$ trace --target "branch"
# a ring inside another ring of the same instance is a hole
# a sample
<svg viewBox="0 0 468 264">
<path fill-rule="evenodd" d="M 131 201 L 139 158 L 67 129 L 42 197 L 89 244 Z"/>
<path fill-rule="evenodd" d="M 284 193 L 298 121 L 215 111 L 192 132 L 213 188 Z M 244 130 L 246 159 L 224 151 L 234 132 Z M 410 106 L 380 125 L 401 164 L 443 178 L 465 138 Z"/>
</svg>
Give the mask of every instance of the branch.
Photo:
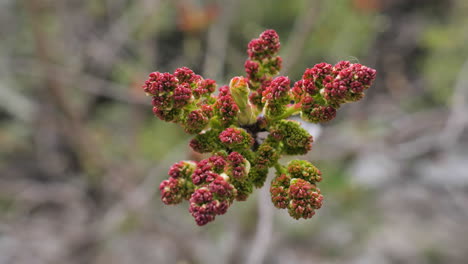
<svg viewBox="0 0 468 264">
<path fill-rule="evenodd" d="M 270 200 L 269 188 L 265 187 L 260 190 L 258 200 L 258 215 L 256 233 L 254 239 L 252 243 L 251 249 L 246 262 L 248 264 L 256 264 L 263 263 L 271 241 L 272 236 L 273 218 L 273 207 Z M 269 181 L 271 177 L 267 180 Z"/>
</svg>

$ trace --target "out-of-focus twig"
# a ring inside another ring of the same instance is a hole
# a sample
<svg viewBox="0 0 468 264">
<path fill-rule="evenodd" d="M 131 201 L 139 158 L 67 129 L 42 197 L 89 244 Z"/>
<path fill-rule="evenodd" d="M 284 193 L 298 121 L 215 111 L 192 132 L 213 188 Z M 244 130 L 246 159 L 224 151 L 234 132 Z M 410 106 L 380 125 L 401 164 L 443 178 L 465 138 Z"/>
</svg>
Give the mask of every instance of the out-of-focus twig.
<svg viewBox="0 0 468 264">
<path fill-rule="evenodd" d="M 220 3 L 222 10 L 218 21 L 212 24 L 208 33 L 207 48 L 204 63 L 203 75 L 216 80 L 221 80 L 225 61 L 226 53 L 228 46 L 229 29 L 235 15 L 240 1 L 232 0 L 225 0 Z"/>
<path fill-rule="evenodd" d="M 273 207 L 270 200 L 269 188 L 265 187 L 259 191 L 258 204 L 258 213 L 259 213 L 257 222 L 256 233 L 252 243 L 251 249 L 247 258 L 246 264 L 258 264 L 262 263 L 265 257 L 271 241 L 272 236 L 273 218 Z"/>
<path fill-rule="evenodd" d="M 154 11 L 158 9 L 160 1 L 140 0 L 142 1 L 133 1 L 131 7 L 120 17 L 114 22 L 107 32 L 102 35 L 97 36 L 92 40 L 89 43 L 87 51 L 94 62 L 105 68 L 110 67 L 119 58 L 118 53 L 125 44 L 134 39 L 131 34 L 146 21 L 151 16 L 155 15 Z"/>
<path fill-rule="evenodd" d="M 287 44 L 283 53 L 285 58 L 288 58 L 284 62 L 282 73 L 284 75 L 288 75 L 293 66 L 297 64 L 298 60 L 301 58 L 301 54 L 313 28 L 319 12 L 319 0 L 310 0 L 306 1 L 307 5 L 301 15 L 296 20 Z"/>
<path fill-rule="evenodd" d="M 47 24 L 45 20 L 47 15 L 54 15 L 49 13 L 47 8 L 41 0 L 32 0 L 28 1 L 24 1 L 24 5 L 29 15 L 35 44 L 36 54 L 41 64 L 40 70 L 44 79 L 44 91 L 46 95 L 43 99 L 50 100 L 51 104 L 56 108 L 58 113 L 64 114 L 58 117 L 66 137 L 70 144 L 76 151 L 84 168 L 87 168 L 92 176 L 100 175 L 107 163 L 104 158 L 96 148 L 92 138 L 81 122 L 80 111 L 72 106 L 67 99 L 65 88 L 59 79 L 55 77 L 54 69 L 51 66 L 55 59 L 56 53 L 54 49 L 54 41 L 50 39 L 50 35 L 44 27 Z"/>
<path fill-rule="evenodd" d="M 138 105 L 151 105 L 151 103 L 143 97 L 137 97 L 128 92 L 129 88 L 121 84 L 107 80 L 82 72 L 76 72 L 75 70 L 52 63 L 48 63 L 50 68 L 54 72 L 53 77 L 66 85 L 79 83 L 78 88 L 83 91 L 92 95 L 100 96 L 124 103 Z M 21 63 L 21 67 L 15 67 L 12 72 L 26 75 L 29 77 L 41 77 L 31 68 L 38 67 L 42 64 L 33 60 L 23 60 L 19 59 L 16 61 Z"/>
<path fill-rule="evenodd" d="M 28 122 L 32 121 L 32 117 L 36 107 L 37 107 L 34 102 L 13 89 L 4 83 L 0 83 L 0 107 L 7 111 L 13 116 L 19 120 L 24 122 Z"/>
<path fill-rule="evenodd" d="M 458 77 L 455 85 L 454 90 L 452 97 L 452 103 L 451 114 L 450 114 L 444 129 L 440 135 L 439 142 L 441 148 L 445 150 L 451 149 L 457 142 L 468 124 L 468 114 L 467 116 L 468 108 L 468 58 L 464 63 L 458 74 Z"/>
</svg>

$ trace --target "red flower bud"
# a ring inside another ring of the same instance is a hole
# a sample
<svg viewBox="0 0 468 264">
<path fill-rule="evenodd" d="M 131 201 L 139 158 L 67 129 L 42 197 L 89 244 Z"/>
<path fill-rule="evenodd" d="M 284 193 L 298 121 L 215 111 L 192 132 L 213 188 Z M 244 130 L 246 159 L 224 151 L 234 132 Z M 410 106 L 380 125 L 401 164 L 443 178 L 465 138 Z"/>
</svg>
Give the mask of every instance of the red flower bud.
<svg viewBox="0 0 468 264">
<path fill-rule="evenodd" d="M 216 83 L 214 80 L 210 79 L 206 79 L 198 82 L 198 87 L 197 85 L 193 92 L 193 93 L 196 98 L 199 98 L 203 96 L 208 96 L 214 92 L 216 88 Z"/>
<path fill-rule="evenodd" d="M 175 89 L 173 94 L 174 106 L 179 108 L 184 106 L 188 104 L 190 102 L 192 95 L 192 91 L 190 87 L 187 83 L 185 83 L 180 85 Z"/>
<path fill-rule="evenodd" d="M 179 84 L 186 83 L 191 84 L 201 79 L 201 76 L 197 75 L 190 69 L 186 67 L 182 67 L 175 70 L 174 75 L 178 80 Z"/>
<path fill-rule="evenodd" d="M 222 143 L 226 146 L 232 149 L 246 149 L 253 145 L 253 139 L 250 134 L 245 131 L 244 129 L 238 128 L 227 128 L 227 129 L 220 133 L 219 138 Z"/>
<path fill-rule="evenodd" d="M 181 178 L 188 179 L 196 168 L 196 163 L 192 161 L 181 161 L 179 162 L 174 164 L 169 170 L 168 175 L 173 178 Z"/>
<path fill-rule="evenodd" d="M 217 114 L 221 122 L 224 126 L 228 126 L 236 120 L 239 109 L 231 95 L 228 86 L 220 87 L 220 92 L 217 100 L 215 104 L 214 103 L 215 114 Z"/>
<path fill-rule="evenodd" d="M 279 76 L 274 79 L 263 93 L 263 100 L 266 101 L 280 100 L 281 99 L 287 98 L 288 93 L 290 89 L 290 81 L 288 77 L 283 76 Z"/>
<path fill-rule="evenodd" d="M 142 86 L 145 92 L 156 96 L 160 95 L 162 93 L 173 91 L 177 86 L 177 80 L 172 74 L 168 73 L 152 72 L 149 76 L 148 80 L 147 80 L 143 86 Z"/>
<path fill-rule="evenodd" d="M 185 124 L 184 124 L 186 132 L 192 134 L 199 133 L 208 125 L 209 119 L 200 108 L 199 110 L 195 110 L 191 112 L 190 113 L 187 117 Z"/>
</svg>

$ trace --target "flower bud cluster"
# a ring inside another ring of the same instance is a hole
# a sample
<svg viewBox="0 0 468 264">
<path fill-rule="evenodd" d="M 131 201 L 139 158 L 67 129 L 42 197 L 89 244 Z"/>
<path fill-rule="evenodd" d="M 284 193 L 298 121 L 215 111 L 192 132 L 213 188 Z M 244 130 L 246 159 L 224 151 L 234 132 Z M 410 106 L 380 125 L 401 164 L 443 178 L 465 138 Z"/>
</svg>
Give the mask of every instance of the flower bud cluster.
<svg viewBox="0 0 468 264">
<path fill-rule="evenodd" d="M 273 180 L 270 187 L 271 199 L 276 208 L 287 209 L 290 216 L 296 219 L 303 218 L 305 219 L 310 218 L 315 214 L 315 210 L 320 209 L 323 201 L 323 197 L 316 185 L 322 180 L 321 173 L 318 169 L 307 161 L 293 160 L 288 165 L 286 171 L 280 172 L 277 175 Z"/>
<path fill-rule="evenodd" d="M 297 81 L 292 89 L 292 97 L 301 109 L 301 116 L 303 120 L 315 123 L 331 121 L 336 115 L 336 110 L 344 103 L 358 101 L 364 97 L 364 91 L 370 87 L 376 75 L 376 70 L 362 65 L 358 63 L 351 63 L 348 61 L 340 61 L 334 66 L 327 63 L 321 63 L 317 64 L 312 68 L 306 69 L 301 80 Z"/>
<path fill-rule="evenodd" d="M 250 101 L 260 109 L 265 103 L 262 99 L 263 93 L 270 83 L 274 75 L 278 74 L 281 69 L 282 64 L 282 60 L 280 56 L 276 56 L 280 48 L 280 42 L 278 34 L 273 30 L 266 30 L 256 39 L 249 42 L 247 51 L 249 58 L 244 65 L 245 70 L 248 79 L 250 88 L 255 91 L 250 96 Z"/>
<path fill-rule="evenodd" d="M 216 215 L 220 215 L 224 214 L 235 199 L 241 201 L 245 200 L 252 191 L 252 185 L 247 176 L 250 169 L 250 162 L 237 152 L 232 152 L 228 155 L 214 155 L 197 163 L 189 161 L 182 161 L 173 165 L 169 171 L 169 179 L 165 180 L 160 184 L 160 188 L 162 201 L 166 204 L 176 204 L 185 199 L 190 203 L 189 210 L 198 225 L 204 225 L 209 222 L 214 220 Z"/>
<path fill-rule="evenodd" d="M 170 169 L 168 173 L 169 179 L 165 180 L 160 184 L 159 188 L 161 192 L 161 196 L 162 200 L 165 204 L 176 204 L 180 203 L 183 199 L 188 200 L 194 190 L 194 186 L 191 180 L 191 175 L 194 171 L 196 167 L 196 163 L 191 161 L 181 161 L 181 162 L 174 164 Z"/>
<path fill-rule="evenodd" d="M 182 125 L 187 133 L 195 134 L 201 132 L 208 124 L 213 115 L 213 109 L 212 105 L 215 99 L 211 94 L 215 91 L 216 87 L 215 81 L 210 79 L 203 79 L 200 75 L 196 75 L 193 71 L 186 67 L 182 67 L 175 70 L 174 74 L 168 73 L 152 72 L 143 86 L 143 90 L 150 96 L 152 96 L 153 113 L 159 118 L 164 121 L 178 123 Z"/>
<path fill-rule="evenodd" d="M 286 119 L 293 115 L 300 115 L 303 121 L 317 123 L 333 120 L 341 104 L 356 101 L 362 98 L 365 90 L 369 88 L 376 76 L 375 70 L 357 63 L 342 61 L 333 66 L 327 63 L 320 63 L 311 68 L 305 70 L 301 80 L 294 83 L 286 76 L 276 76 L 280 70 L 282 61 L 278 54 L 280 47 L 279 35 L 273 30 L 266 30 L 258 38 L 251 41 L 247 48 L 248 58 L 244 65 L 246 76 L 233 77 L 228 86 L 221 86 L 217 95 L 212 94 L 217 90 L 215 81 L 201 77 L 186 67 L 176 69 L 174 73 L 152 72 L 143 86 L 143 91 L 152 97 L 153 113 L 162 120 L 180 124 L 188 134 L 195 134 L 189 145 L 197 153 L 210 153 L 210 157 L 197 162 L 193 161 L 182 161 L 173 165 L 169 171 L 169 178 L 160 184 L 161 199 L 166 204 L 177 204 L 184 200 L 189 201 L 189 211 L 198 225 L 204 225 L 214 220 L 216 216 L 225 214 L 235 200 L 245 201 L 255 188 L 260 188 L 265 184 L 270 168 L 275 168 L 277 174 L 271 184 L 270 190 L 273 204 L 278 208 L 287 209 L 290 215 L 295 219 L 312 217 L 321 206 L 323 198 L 316 184 L 322 180 L 322 175 L 316 167 L 307 161 L 293 160 L 285 167 L 280 164 L 281 157 L 285 155 L 304 155 L 312 149 L 313 137 L 298 122 Z"/>
</svg>

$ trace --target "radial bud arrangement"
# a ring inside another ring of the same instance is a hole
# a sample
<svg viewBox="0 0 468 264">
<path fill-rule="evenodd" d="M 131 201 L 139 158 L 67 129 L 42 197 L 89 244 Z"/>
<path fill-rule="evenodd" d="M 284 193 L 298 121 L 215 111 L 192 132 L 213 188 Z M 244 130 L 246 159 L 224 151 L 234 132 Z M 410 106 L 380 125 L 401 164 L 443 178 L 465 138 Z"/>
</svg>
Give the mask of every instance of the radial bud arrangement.
<svg viewBox="0 0 468 264">
<path fill-rule="evenodd" d="M 304 122 L 320 123 L 327 122 L 335 118 L 337 109 L 345 103 L 358 101 L 364 97 L 364 91 L 370 87 L 376 76 L 376 70 L 357 63 L 342 61 L 336 64 L 320 63 L 306 70 L 299 81 L 293 82 L 286 76 L 278 76 L 283 61 L 278 55 L 280 44 L 279 35 L 273 30 L 266 30 L 257 39 L 253 39 L 247 46 L 248 58 L 244 64 L 246 75 L 232 78 L 228 86 L 220 86 L 216 95 L 217 85 L 214 80 L 204 78 L 185 67 L 176 69 L 174 73 L 152 72 L 143 86 L 144 92 L 152 97 L 153 113 L 161 120 L 179 124 L 187 133 L 195 135 L 188 145 L 195 151 L 201 153 L 209 153 L 209 157 L 200 161 L 182 161 L 173 165 L 168 172 L 169 178 L 160 184 L 161 199 L 166 204 L 177 204 L 186 199 L 189 203 L 189 210 L 198 225 L 204 225 L 214 220 L 217 215 L 225 214 L 234 201 L 245 201 L 255 188 L 260 188 L 264 185 L 270 168 L 274 168 L 277 173 L 270 186 L 271 199 L 275 207 L 285 209 L 295 219 L 312 217 L 322 205 L 323 197 L 317 185 L 322 179 L 322 173 L 308 161 L 294 160 L 285 165 L 280 164 L 279 160 L 284 155 L 303 155 L 312 149 L 313 138 L 299 123 L 288 119 L 291 115 L 299 115 Z"/>
</svg>

